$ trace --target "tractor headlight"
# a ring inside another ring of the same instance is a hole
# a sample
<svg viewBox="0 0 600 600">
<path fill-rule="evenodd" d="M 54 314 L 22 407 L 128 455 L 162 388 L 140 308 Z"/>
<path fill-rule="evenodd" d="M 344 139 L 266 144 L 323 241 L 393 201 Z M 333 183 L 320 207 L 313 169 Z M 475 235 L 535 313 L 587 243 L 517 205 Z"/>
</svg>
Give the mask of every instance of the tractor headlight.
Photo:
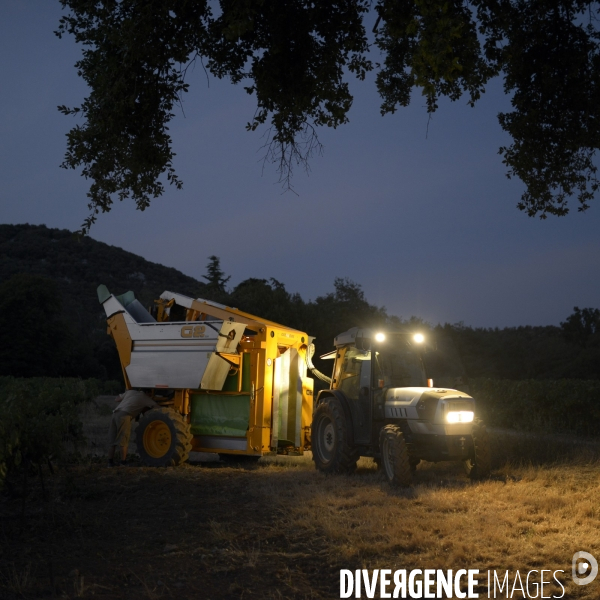
<svg viewBox="0 0 600 600">
<path fill-rule="evenodd" d="M 381 342 L 385 341 L 385 334 L 380 332 L 375 334 L 375 339 L 377 342 Z"/>
<path fill-rule="evenodd" d="M 414 333 L 413 339 L 415 343 L 419 344 L 423 343 L 425 339 L 424 335 L 420 333 L 416 333 L 415 335 Z"/>
<path fill-rule="evenodd" d="M 474 417 L 474 411 L 449 411 L 446 415 L 446 422 L 451 424 L 458 423 L 469 423 L 473 421 Z"/>
</svg>

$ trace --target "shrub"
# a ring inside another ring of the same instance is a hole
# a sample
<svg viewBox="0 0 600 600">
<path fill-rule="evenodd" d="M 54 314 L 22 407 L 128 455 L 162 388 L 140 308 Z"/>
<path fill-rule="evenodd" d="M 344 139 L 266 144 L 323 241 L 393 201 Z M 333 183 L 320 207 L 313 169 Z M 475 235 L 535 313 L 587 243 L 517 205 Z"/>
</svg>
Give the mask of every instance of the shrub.
<svg viewBox="0 0 600 600">
<path fill-rule="evenodd" d="M 572 433 L 590 436 L 600 434 L 600 382 L 592 380 L 530 380 L 520 381 L 485 379 L 472 379 L 470 383 L 470 392 L 476 400 L 479 415 L 491 426 L 539 431 Z"/>
<path fill-rule="evenodd" d="M 123 382 L 111 380 L 85 380 L 90 383 L 87 385 L 94 385 L 98 395 L 117 395 L 123 392 L 125 388 Z"/>
<path fill-rule="evenodd" d="M 8 377 L 0 377 L 0 486 L 11 472 L 17 471 L 32 464 L 41 464 L 51 458 L 60 458 L 65 452 L 65 443 L 70 442 L 75 445 L 83 440 L 82 424 L 79 418 L 77 406 L 98 394 L 99 382 L 92 380 L 37 378 L 23 379 Z"/>
</svg>

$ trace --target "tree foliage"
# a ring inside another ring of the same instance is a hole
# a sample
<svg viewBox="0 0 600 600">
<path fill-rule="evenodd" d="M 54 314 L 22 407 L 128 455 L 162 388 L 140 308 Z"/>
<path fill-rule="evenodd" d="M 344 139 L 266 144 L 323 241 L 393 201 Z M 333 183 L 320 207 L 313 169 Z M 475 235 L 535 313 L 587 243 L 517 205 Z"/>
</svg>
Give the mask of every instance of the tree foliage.
<svg viewBox="0 0 600 600">
<path fill-rule="evenodd" d="M 581 309 L 574 306 L 574 311 L 561 325 L 562 332 L 565 339 L 580 346 L 585 349 L 589 346 L 600 346 L 600 309 L 588 308 Z"/>
<path fill-rule="evenodd" d="M 177 66 L 186 63 L 197 41 L 194 24 L 200 24 L 209 12 L 204 2 L 179 2 L 175 11 L 171 11 L 169 2 L 124 1 L 109 0 L 101 2 L 80 1 L 61 3 L 70 8 L 70 14 L 61 20 L 58 33 L 68 31 L 84 46 L 83 57 L 75 66 L 92 91 L 80 107 L 70 109 L 65 106 L 58 107 L 66 116 L 82 112 L 86 119 L 84 126 L 76 126 L 68 133 L 68 147 L 63 166 L 73 168 L 83 166 L 82 176 L 93 180 L 88 194 L 92 213 L 84 225 L 88 230 L 99 211 L 109 212 L 115 193 L 120 201 L 130 196 L 141 211 L 147 207 L 151 198 L 162 194 L 164 187 L 159 178 L 165 172 L 168 181 L 180 188 L 181 183 L 172 166 L 173 153 L 167 125 L 174 115 L 172 111 L 181 93 L 187 90 L 183 69 Z"/>
<path fill-rule="evenodd" d="M 288 182 L 294 165 L 305 163 L 319 146 L 317 131 L 320 126 L 337 127 L 347 122 L 352 100 L 347 77 L 363 78 L 375 68 L 376 84 L 382 99 L 381 113 L 390 113 L 410 103 L 414 90 L 421 90 L 430 113 L 437 109 L 440 96 L 458 100 L 466 93 L 469 105 L 478 101 L 491 77 L 503 77 L 505 92 L 511 96 L 513 110 L 499 115 L 500 124 L 513 140 L 500 150 L 509 175 L 521 178 L 527 187 L 518 206 L 530 216 L 566 215 L 570 196 L 575 196 L 579 210 L 586 210 L 598 187 L 594 157 L 600 143 L 600 57 L 598 21 L 599 3 L 580 0 L 340 0 L 317 2 L 306 0 L 152 0 L 60 0 L 66 10 L 56 34 L 72 34 L 83 47 L 83 57 L 75 66 L 92 91 L 79 108 L 58 107 L 66 114 L 82 114 L 86 121 L 69 132 L 64 167 L 80 169 L 92 182 L 88 196 L 91 213 L 83 228 L 88 231 L 100 211 L 109 211 L 114 198 L 132 197 L 141 211 L 165 189 L 160 175 L 179 188 L 181 183 L 174 170 L 168 124 L 188 87 L 186 69 L 198 59 L 216 77 L 230 79 L 256 98 L 257 109 L 247 128 L 269 127 L 266 158 L 277 163 L 281 178 Z M 374 39 L 369 39 L 366 21 L 375 18 Z M 381 63 L 372 64 L 373 47 L 382 55 Z"/>
<path fill-rule="evenodd" d="M 384 327 L 390 319 L 385 309 L 370 304 L 367 300 L 361 286 L 348 278 L 334 278 L 334 291 L 318 297 L 308 307 L 310 321 L 308 333 L 317 337 L 318 354 L 332 350 L 333 339 L 339 334 L 353 327 Z"/>
<path fill-rule="evenodd" d="M 230 280 L 230 276 L 225 277 L 225 275 L 220 266 L 220 261 L 219 257 L 213 255 L 209 257 L 209 262 L 206 268 L 208 274 L 202 277 L 208 281 L 208 285 L 216 291 L 224 293 L 226 283 Z"/>
</svg>

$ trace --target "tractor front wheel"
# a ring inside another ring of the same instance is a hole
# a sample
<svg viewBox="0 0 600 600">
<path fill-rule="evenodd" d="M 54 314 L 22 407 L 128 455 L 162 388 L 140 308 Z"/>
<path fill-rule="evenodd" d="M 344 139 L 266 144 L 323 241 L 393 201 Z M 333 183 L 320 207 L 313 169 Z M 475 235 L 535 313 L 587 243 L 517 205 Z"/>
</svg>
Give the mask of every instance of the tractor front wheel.
<svg viewBox="0 0 600 600">
<path fill-rule="evenodd" d="M 333 397 L 327 397 L 317 407 L 313 417 L 312 428 L 312 446 L 313 458 L 316 468 L 325 473 L 350 473 L 355 471 L 359 453 L 352 446 L 349 439 L 350 435 L 350 426 L 344 414 L 343 408 L 339 400 Z"/>
<path fill-rule="evenodd" d="M 136 439 L 137 451 L 143 464 L 149 466 L 157 467 L 176 466 L 186 461 L 192 448 L 191 444 L 192 436 L 189 425 L 182 415 L 171 409 L 162 407 L 150 411 L 141 417 L 139 424 L 136 430 Z"/>
<path fill-rule="evenodd" d="M 488 434 L 485 425 L 482 420 L 478 419 L 474 421 L 472 429 L 473 449 L 471 457 L 464 461 L 465 470 L 468 476 L 472 479 L 481 479 L 488 476 L 491 470 L 491 459 Z"/>
<path fill-rule="evenodd" d="M 401 428 L 395 425 L 386 425 L 381 429 L 379 441 L 380 445 L 382 470 L 388 482 L 392 485 L 402 487 L 408 487 L 412 480 L 411 465 L 407 446 Z"/>
</svg>

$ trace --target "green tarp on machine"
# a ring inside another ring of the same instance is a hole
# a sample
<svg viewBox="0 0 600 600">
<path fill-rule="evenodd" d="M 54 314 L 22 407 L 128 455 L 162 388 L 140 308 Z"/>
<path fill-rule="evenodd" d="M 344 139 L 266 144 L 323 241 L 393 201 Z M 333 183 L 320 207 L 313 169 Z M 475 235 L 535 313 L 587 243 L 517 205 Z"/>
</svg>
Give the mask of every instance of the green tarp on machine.
<svg viewBox="0 0 600 600">
<path fill-rule="evenodd" d="M 244 353 L 242 360 L 242 393 L 229 395 L 204 393 L 191 394 L 191 432 L 195 435 L 245 437 L 249 426 L 250 408 L 250 354 Z M 229 376 L 223 387 L 223 391 L 237 391 L 238 381 L 238 373 Z"/>
<path fill-rule="evenodd" d="M 195 435 L 245 437 L 249 425 L 250 407 L 250 395 L 228 395 L 206 394 L 193 394 L 191 398 L 191 432 Z"/>
</svg>

